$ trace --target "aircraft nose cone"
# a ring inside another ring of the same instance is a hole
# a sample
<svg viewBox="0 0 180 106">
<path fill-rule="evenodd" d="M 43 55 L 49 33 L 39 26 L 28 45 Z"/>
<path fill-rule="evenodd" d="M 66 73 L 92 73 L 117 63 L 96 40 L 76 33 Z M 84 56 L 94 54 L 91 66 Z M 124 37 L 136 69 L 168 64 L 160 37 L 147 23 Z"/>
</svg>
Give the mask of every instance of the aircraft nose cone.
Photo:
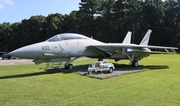
<svg viewBox="0 0 180 106">
<path fill-rule="evenodd" d="M 34 44 L 33 45 L 29 45 L 29 46 L 22 47 L 13 51 L 9 53 L 9 55 L 17 57 L 30 59 L 35 58 L 39 56 L 39 50 L 38 45 Z"/>
</svg>

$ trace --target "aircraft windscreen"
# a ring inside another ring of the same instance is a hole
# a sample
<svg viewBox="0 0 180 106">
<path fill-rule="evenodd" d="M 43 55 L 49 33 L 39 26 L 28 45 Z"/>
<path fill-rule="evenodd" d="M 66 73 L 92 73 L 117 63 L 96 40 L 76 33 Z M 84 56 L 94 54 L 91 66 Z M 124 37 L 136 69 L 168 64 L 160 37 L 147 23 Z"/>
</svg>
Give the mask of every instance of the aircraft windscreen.
<svg viewBox="0 0 180 106">
<path fill-rule="evenodd" d="M 47 41 L 49 42 L 60 41 L 60 39 L 57 35 L 55 36 L 54 36 L 48 39 Z"/>
<path fill-rule="evenodd" d="M 90 39 L 87 37 L 79 34 L 69 33 L 65 33 L 63 34 L 59 34 L 54 36 L 47 40 L 49 42 L 51 42 L 63 40 L 77 39 Z"/>
</svg>

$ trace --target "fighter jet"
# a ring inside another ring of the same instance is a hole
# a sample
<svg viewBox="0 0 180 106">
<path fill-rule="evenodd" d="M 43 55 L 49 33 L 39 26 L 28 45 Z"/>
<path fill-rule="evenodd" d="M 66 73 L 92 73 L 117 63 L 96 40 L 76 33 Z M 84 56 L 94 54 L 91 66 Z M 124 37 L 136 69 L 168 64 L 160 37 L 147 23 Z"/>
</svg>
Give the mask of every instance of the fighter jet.
<svg viewBox="0 0 180 106">
<path fill-rule="evenodd" d="M 46 62 L 66 62 L 64 66 L 65 66 L 66 69 L 71 69 L 73 68 L 72 61 L 73 61 L 80 57 L 84 57 L 97 58 L 100 60 L 107 58 L 116 60 L 117 61 L 124 59 L 129 59 L 131 64 L 134 68 L 138 66 L 138 61 L 144 58 L 144 57 L 148 57 L 151 53 L 165 53 L 163 52 L 152 51 L 151 49 L 165 49 L 167 53 L 169 53 L 168 49 L 174 50 L 179 48 L 172 47 L 154 46 L 152 46 L 148 45 L 148 44 L 152 30 L 148 30 L 144 37 L 139 45 L 135 44 L 131 44 L 131 36 L 132 32 L 129 31 L 126 36 L 122 43 L 104 43 L 100 41 L 93 39 L 80 34 L 72 33 L 66 33 L 58 34 L 52 37 L 45 41 L 38 43 L 19 48 L 9 53 L 9 55 L 10 55 L 21 58 L 28 59 L 33 59 L 34 64 L 40 64 Z M 71 58 L 73 57 L 74 59 Z"/>
</svg>

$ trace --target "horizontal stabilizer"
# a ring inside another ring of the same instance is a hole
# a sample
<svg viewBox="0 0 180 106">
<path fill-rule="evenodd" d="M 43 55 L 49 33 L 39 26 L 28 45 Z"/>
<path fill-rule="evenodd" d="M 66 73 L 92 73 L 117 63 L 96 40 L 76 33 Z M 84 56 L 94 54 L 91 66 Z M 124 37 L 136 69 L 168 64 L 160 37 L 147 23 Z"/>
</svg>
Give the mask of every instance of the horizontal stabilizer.
<svg viewBox="0 0 180 106">
<path fill-rule="evenodd" d="M 156 54 L 174 54 L 178 53 L 174 50 L 176 49 L 169 49 L 163 48 L 165 49 L 154 50 L 156 51 L 151 51 L 151 53 Z"/>
<path fill-rule="evenodd" d="M 127 32 L 126 36 L 123 41 L 122 44 L 130 44 L 131 42 L 131 36 L 132 32 L 128 31 L 128 34 Z"/>
<path fill-rule="evenodd" d="M 174 50 L 179 48 L 176 47 L 169 47 L 159 46 L 155 46 L 147 45 L 149 46 L 143 45 L 138 45 L 138 47 L 143 48 L 156 49 L 169 49 Z"/>
</svg>

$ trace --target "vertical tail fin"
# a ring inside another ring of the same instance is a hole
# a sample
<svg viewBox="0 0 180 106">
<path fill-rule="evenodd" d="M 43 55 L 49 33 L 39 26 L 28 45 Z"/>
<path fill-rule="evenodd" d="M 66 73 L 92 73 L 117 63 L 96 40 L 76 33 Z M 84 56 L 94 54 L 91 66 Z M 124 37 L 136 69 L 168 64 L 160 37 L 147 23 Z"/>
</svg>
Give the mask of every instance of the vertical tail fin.
<svg viewBox="0 0 180 106">
<path fill-rule="evenodd" d="M 131 42 L 131 36 L 132 32 L 128 31 L 128 34 L 127 32 L 126 36 L 123 41 L 122 44 L 130 44 Z"/>
<path fill-rule="evenodd" d="M 149 29 L 147 32 L 139 45 L 148 45 L 149 39 L 150 39 L 150 35 L 152 31 L 152 30 Z"/>
</svg>

